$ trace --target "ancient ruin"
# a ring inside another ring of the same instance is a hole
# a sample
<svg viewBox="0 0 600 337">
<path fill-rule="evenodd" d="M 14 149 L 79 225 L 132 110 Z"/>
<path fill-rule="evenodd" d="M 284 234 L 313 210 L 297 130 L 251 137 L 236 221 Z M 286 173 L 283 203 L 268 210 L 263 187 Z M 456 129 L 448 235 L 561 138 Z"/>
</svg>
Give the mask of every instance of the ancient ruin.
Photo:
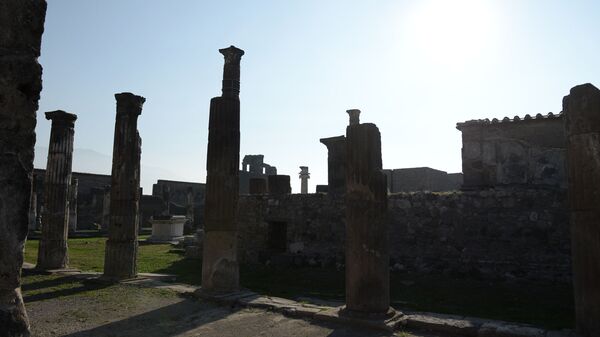
<svg viewBox="0 0 600 337">
<path fill-rule="evenodd" d="M 268 178 L 268 193 L 272 195 L 283 195 L 291 193 L 290 176 L 288 175 L 269 175 Z"/>
<path fill-rule="evenodd" d="M 240 87 L 240 61 L 245 52 L 233 46 L 218 51 L 225 57 L 222 86 L 222 96 L 213 98 L 210 103 L 209 134 L 207 157 L 207 168 L 205 214 L 202 272 L 202 290 L 208 292 L 229 292 L 239 290 L 239 267 L 237 255 L 237 227 L 236 216 L 239 192 L 240 113 L 239 91 Z"/>
<path fill-rule="evenodd" d="M 306 166 L 300 166 L 301 172 L 300 170 L 299 177 L 301 180 L 301 194 L 308 194 L 308 179 L 310 178 L 310 174 L 308 171 L 308 167 Z"/>
<path fill-rule="evenodd" d="M 77 118 L 76 115 L 59 110 L 45 113 L 46 119 L 52 120 L 52 124 L 45 181 L 44 210 L 42 217 L 42 236 L 39 247 L 37 267 L 41 269 L 58 269 L 67 267 L 68 263 L 67 238 L 69 227 L 69 209 L 72 162 L 74 135 L 74 123 Z"/>
<path fill-rule="evenodd" d="M 347 128 L 346 135 L 346 151 L 347 155 L 346 182 L 346 309 L 347 313 L 351 315 L 386 315 L 390 309 L 389 290 L 389 266 L 388 225 L 386 217 L 387 201 L 387 189 L 386 178 L 382 170 L 381 147 L 381 138 L 378 128 L 373 124 L 359 124 L 357 110 L 348 110 L 354 112 L 350 114 L 350 124 Z"/>
<path fill-rule="evenodd" d="M 346 136 L 336 136 L 338 137 L 323 138 L 319 141 L 326 146 L 328 151 L 328 157 L 327 161 L 328 165 L 328 178 L 327 193 L 334 195 L 343 195 L 346 191 Z"/>
<path fill-rule="evenodd" d="M 77 211 L 78 209 L 78 192 L 79 184 L 77 178 L 73 178 L 69 190 L 69 224 L 68 228 L 70 233 L 74 233 L 77 229 L 77 225 L 78 215 Z"/>
<path fill-rule="evenodd" d="M 21 1 L 17 0 L 0 1 L 0 98 L 0 194 L 0 250 L 0 319 L 1 333 L 6 336 L 29 336 L 29 323 L 21 293 L 21 269 L 23 262 L 23 249 L 28 231 L 28 216 L 30 208 L 35 137 L 36 113 L 42 87 L 42 69 L 37 60 L 40 54 L 41 37 L 43 32 L 46 9 L 46 2 L 42 0 Z"/>
<path fill-rule="evenodd" d="M 242 169 L 239 173 L 239 187 L 240 195 L 251 194 L 250 189 L 250 180 L 255 179 L 262 179 L 266 183 L 269 175 L 277 175 L 277 168 L 268 164 L 264 162 L 264 155 L 261 154 L 257 155 L 247 155 L 243 157 L 242 164 Z"/>
<path fill-rule="evenodd" d="M 533 117 L 527 114 L 522 118 L 516 116 L 511 119 L 506 117 L 501 120 L 496 119 L 474 120 L 458 123 L 456 127 L 462 132 L 463 145 L 462 150 L 462 163 L 464 178 L 463 189 L 475 189 L 502 186 L 529 185 L 544 186 L 562 188 L 566 188 L 565 159 L 565 139 L 562 114 L 549 113 L 545 115 L 539 114 Z"/>
<path fill-rule="evenodd" d="M 565 123 L 567 136 L 569 197 L 572 243 L 573 281 L 575 298 L 576 326 L 578 333 L 585 337 L 600 336 L 600 330 L 600 185 L 600 90 L 590 84 L 583 84 L 570 89 L 570 94 L 563 99 L 563 112 L 566 119 Z"/>
<path fill-rule="evenodd" d="M 114 94 L 117 102 L 113 157 L 112 180 L 110 191 L 110 221 L 108 231 L 108 239 L 106 243 L 104 269 L 103 277 L 114 280 L 133 278 L 137 276 L 137 267 L 136 260 L 137 256 L 140 189 L 140 175 L 141 141 L 137 127 L 138 118 L 141 113 L 145 98 L 131 93 Z"/>
</svg>

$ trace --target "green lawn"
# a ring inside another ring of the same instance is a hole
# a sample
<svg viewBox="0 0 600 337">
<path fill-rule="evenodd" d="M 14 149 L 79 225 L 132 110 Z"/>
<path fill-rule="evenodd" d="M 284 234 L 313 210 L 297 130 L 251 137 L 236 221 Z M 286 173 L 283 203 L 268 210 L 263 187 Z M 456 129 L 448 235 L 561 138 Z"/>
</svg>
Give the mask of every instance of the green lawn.
<svg viewBox="0 0 600 337">
<path fill-rule="evenodd" d="M 445 276 L 418 276 L 402 273 L 391 273 L 391 301 L 394 306 L 406 309 L 474 316 L 534 324 L 553 329 L 570 328 L 574 326 L 572 291 L 570 286 L 527 283 L 505 283 L 458 279 Z M 262 266 L 241 266 L 240 279 L 243 286 L 257 292 L 269 295 L 290 298 L 302 296 L 344 300 L 344 271 L 319 268 L 278 268 Z M 179 282 L 199 285 L 201 280 L 201 261 L 183 259 L 183 250 L 174 248 L 166 243 L 154 245 L 140 245 L 138 259 L 138 271 L 175 274 Z M 92 271 L 102 271 L 103 266 L 105 238 L 79 238 L 69 240 L 70 267 Z M 38 241 L 30 240 L 26 244 L 25 258 L 27 262 L 35 263 L 37 254 Z"/>
</svg>

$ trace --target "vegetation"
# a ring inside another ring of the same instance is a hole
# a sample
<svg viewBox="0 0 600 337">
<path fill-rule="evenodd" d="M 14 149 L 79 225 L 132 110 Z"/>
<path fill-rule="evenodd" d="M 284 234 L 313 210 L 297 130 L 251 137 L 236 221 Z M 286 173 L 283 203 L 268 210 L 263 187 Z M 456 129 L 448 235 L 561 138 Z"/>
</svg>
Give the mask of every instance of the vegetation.
<svg viewBox="0 0 600 337">
<path fill-rule="evenodd" d="M 455 314 L 535 324 L 551 329 L 572 328 L 575 324 L 571 286 L 527 283 L 488 282 L 453 278 L 446 276 L 419 276 L 403 273 L 391 273 L 391 300 L 393 306 L 410 310 Z M 330 269 L 302 267 L 294 268 L 280 268 L 264 266 L 242 266 L 240 272 L 242 286 L 263 294 L 288 298 L 309 297 L 344 300 L 344 272 Z M 167 273 L 176 275 L 178 282 L 200 285 L 201 279 L 201 261 L 197 260 L 184 259 L 182 250 L 167 244 L 154 244 L 139 246 L 138 267 L 139 272 Z M 103 267 L 105 238 L 69 239 L 70 267 L 88 271 L 101 271 Z M 27 241 L 25 256 L 26 262 L 35 263 L 38 241 Z M 51 285 L 58 290 L 82 286 L 76 280 L 66 278 L 64 283 L 55 282 Z M 43 276 L 26 276 L 24 289 L 28 292 L 27 283 L 39 282 L 32 278 Z"/>
</svg>

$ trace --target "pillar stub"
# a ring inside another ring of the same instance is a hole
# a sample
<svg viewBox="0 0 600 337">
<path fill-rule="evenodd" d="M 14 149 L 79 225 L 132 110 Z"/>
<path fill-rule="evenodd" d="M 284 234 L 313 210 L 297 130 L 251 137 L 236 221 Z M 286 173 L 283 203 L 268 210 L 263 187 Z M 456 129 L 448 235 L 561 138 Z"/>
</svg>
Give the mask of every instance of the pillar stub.
<svg viewBox="0 0 600 337">
<path fill-rule="evenodd" d="M 358 109 L 350 109 L 345 111 L 349 114 L 349 125 L 356 125 L 360 124 L 360 115 L 361 111 Z"/>
</svg>

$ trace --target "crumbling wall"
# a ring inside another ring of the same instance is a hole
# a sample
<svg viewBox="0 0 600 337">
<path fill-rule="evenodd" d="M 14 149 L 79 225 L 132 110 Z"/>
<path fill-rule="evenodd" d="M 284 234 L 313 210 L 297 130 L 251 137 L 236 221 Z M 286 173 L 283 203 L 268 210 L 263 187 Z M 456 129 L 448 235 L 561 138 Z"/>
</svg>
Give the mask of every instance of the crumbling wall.
<svg viewBox="0 0 600 337">
<path fill-rule="evenodd" d="M 566 193 L 559 189 L 509 188 L 492 190 L 438 193 L 422 192 L 392 194 L 389 198 L 390 244 L 390 266 L 393 270 L 426 273 L 440 273 L 494 279 L 520 279 L 569 282 L 570 276 L 570 239 L 566 206 Z M 281 196 L 241 196 L 239 204 L 240 256 L 245 262 L 256 263 L 306 264 L 341 267 L 344 263 L 344 247 L 345 211 L 343 198 L 335 198 L 322 194 L 295 195 Z M 269 246 L 270 227 L 286 225 L 285 243 L 287 250 L 283 253 Z"/>
<path fill-rule="evenodd" d="M 475 189 L 485 187 L 513 185 L 532 186 L 536 185 L 566 188 L 565 159 L 565 140 L 562 116 L 550 114 L 546 115 L 537 114 L 534 119 L 528 115 L 521 119 L 517 116 L 513 119 L 504 118 L 501 122 L 497 119 L 489 120 L 475 120 L 457 124 L 457 128 L 462 132 L 463 145 L 462 150 L 462 162 L 464 178 L 463 188 Z"/>
</svg>

